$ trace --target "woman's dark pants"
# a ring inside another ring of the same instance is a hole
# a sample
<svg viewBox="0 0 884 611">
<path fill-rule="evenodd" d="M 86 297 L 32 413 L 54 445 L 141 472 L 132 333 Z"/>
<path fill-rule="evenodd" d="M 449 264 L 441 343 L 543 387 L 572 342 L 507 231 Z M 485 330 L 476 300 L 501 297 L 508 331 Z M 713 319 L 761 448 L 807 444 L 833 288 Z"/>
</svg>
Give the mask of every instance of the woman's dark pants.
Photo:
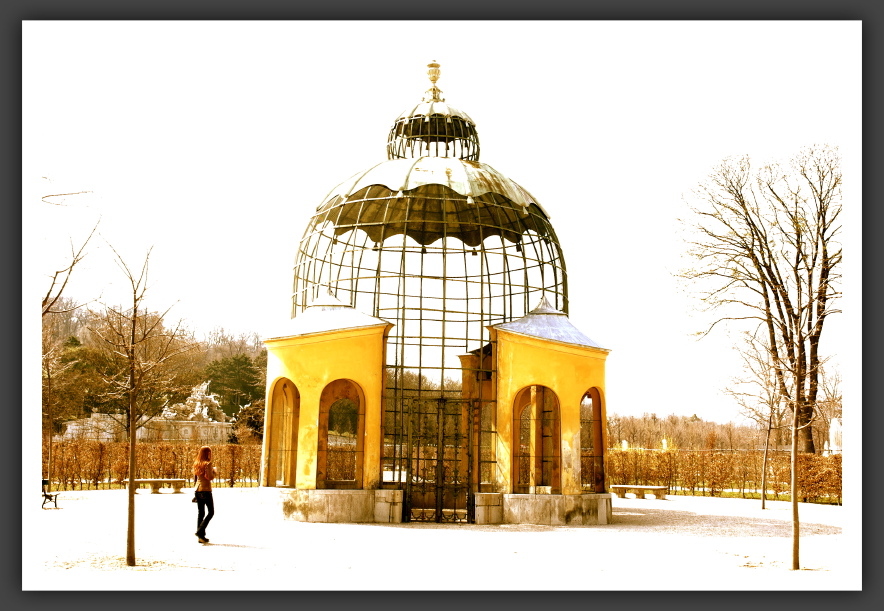
<svg viewBox="0 0 884 611">
<path fill-rule="evenodd" d="M 211 491 L 197 491 L 195 494 L 197 500 L 198 510 L 198 527 L 196 533 L 198 537 L 206 538 L 206 528 L 214 515 L 214 505 Z"/>
</svg>

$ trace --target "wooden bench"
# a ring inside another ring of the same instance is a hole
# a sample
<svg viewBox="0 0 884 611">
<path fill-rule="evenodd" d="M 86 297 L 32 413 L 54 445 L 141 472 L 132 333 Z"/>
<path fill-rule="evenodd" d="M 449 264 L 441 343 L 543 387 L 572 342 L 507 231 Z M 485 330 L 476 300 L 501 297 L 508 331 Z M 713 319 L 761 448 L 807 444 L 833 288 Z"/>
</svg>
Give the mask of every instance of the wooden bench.
<svg viewBox="0 0 884 611">
<path fill-rule="evenodd" d="M 644 499 L 646 491 L 654 494 L 655 498 L 661 500 L 665 500 L 668 490 L 668 486 L 631 485 L 612 485 L 608 487 L 620 498 L 625 498 L 626 491 L 633 491 L 638 499 Z"/>
<path fill-rule="evenodd" d="M 160 494 L 160 487 L 164 484 L 170 484 L 173 488 L 173 493 L 181 493 L 182 489 L 189 481 L 185 479 L 134 479 L 136 486 L 143 484 L 150 484 L 152 494 Z M 122 480 L 122 484 L 128 484 L 129 480 Z"/>
<path fill-rule="evenodd" d="M 56 509 L 57 507 L 57 501 L 58 493 L 53 493 L 49 492 L 48 488 L 49 484 L 49 480 L 45 479 L 42 479 L 42 495 L 43 499 L 41 507 L 44 509 L 47 502 L 52 502 Z"/>
</svg>

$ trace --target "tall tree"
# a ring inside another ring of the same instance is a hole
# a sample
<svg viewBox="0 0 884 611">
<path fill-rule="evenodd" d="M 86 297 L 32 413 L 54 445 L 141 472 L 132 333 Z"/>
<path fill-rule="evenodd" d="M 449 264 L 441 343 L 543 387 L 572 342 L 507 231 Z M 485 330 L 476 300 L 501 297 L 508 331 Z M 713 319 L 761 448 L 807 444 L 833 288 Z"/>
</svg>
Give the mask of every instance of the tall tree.
<svg viewBox="0 0 884 611">
<path fill-rule="evenodd" d="M 237 413 L 233 420 L 233 430 L 230 437 L 231 443 L 248 443 L 253 441 L 259 442 L 263 439 L 264 429 L 265 399 L 261 399 L 242 407 Z"/>
<path fill-rule="evenodd" d="M 57 417 L 53 409 L 54 400 L 52 379 L 54 374 L 60 374 L 67 366 L 62 367 L 60 356 L 61 349 L 58 340 L 44 324 L 42 338 L 42 367 L 44 415 L 49 422 L 47 475 L 48 491 L 52 491 L 52 451 L 54 422 Z M 54 272 L 47 291 L 41 301 L 41 318 L 45 320 L 48 315 L 53 316 L 70 314 L 78 309 L 79 305 L 67 299 L 63 295 L 75 267 L 85 256 L 85 249 L 97 229 L 97 223 L 80 247 L 76 250 L 71 240 L 71 258 L 64 267 Z M 43 197 L 44 202 L 49 203 L 46 198 L 59 196 L 57 195 L 48 195 Z"/>
<path fill-rule="evenodd" d="M 753 321 L 765 332 L 779 392 L 792 412 L 793 569 L 799 569 L 799 528 L 797 498 L 797 452 L 815 452 L 811 426 L 818 393 L 821 358 L 818 351 L 826 317 L 839 311 L 831 305 L 840 295 L 837 289 L 842 252 L 839 243 L 842 175 L 837 147 L 815 146 L 802 149 L 786 168 L 773 163 L 753 171 L 748 157 L 724 160 L 696 191 L 691 209 L 698 219 L 691 224 L 698 237 L 688 240 L 697 267 L 683 271 L 682 277 L 696 282 L 705 305 L 721 313 L 707 331 L 723 320 Z"/>
<path fill-rule="evenodd" d="M 59 382 L 59 378 L 63 376 L 65 372 L 71 368 L 72 364 L 62 359 L 62 346 L 53 336 L 44 315 L 42 333 L 42 357 L 41 361 L 42 369 L 42 382 L 43 430 L 47 440 L 48 453 L 47 460 L 47 470 L 48 490 L 52 491 L 53 443 L 53 438 L 59 419 L 59 411 L 56 407 Z"/>
<path fill-rule="evenodd" d="M 146 309 L 145 298 L 150 250 L 139 272 L 133 272 L 115 250 L 111 247 L 128 284 L 130 302 L 129 306 L 105 306 L 102 316 L 90 330 L 98 337 L 111 355 L 118 359 L 124 367 L 110 379 L 110 394 L 126 398 L 125 411 L 125 422 L 129 443 L 128 514 L 126 562 L 128 566 L 135 566 L 134 532 L 135 526 L 136 431 L 138 427 L 159 413 L 165 404 L 185 398 L 191 389 L 179 379 L 177 361 L 197 345 L 180 323 L 166 328 L 164 321 L 169 309 L 162 313 L 151 312 Z"/>
<path fill-rule="evenodd" d="M 261 371 L 253 360 L 246 354 L 238 354 L 211 362 L 205 369 L 205 376 L 210 382 L 210 390 L 219 396 L 222 409 L 228 416 L 233 417 L 241 407 L 264 397 L 265 391 L 266 367 Z"/>
<path fill-rule="evenodd" d="M 778 382 L 780 396 L 797 412 L 800 452 L 815 451 L 810 426 L 818 392 L 821 360 L 819 346 L 827 316 L 840 311 L 832 307 L 838 293 L 842 252 L 836 238 L 840 232 L 841 182 L 840 160 L 836 147 L 813 147 L 802 150 L 786 168 L 773 163 L 754 172 L 747 157 L 724 160 L 696 191 L 691 209 L 698 220 L 690 223 L 697 237 L 689 240 L 689 251 L 698 265 L 682 272 L 681 276 L 693 282 L 706 306 L 721 313 L 706 333 L 723 320 L 753 321 L 764 330 Z"/>
</svg>

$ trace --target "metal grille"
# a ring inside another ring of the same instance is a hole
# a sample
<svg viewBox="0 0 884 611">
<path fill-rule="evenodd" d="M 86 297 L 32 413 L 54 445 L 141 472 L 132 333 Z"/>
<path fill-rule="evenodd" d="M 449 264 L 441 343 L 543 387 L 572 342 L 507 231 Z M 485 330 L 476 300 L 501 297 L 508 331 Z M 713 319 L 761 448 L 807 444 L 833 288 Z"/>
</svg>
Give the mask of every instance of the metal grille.
<svg viewBox="0 0 884 611">
<path fill-rule="evenodd" d="M 604 461 L 603 456 L 604 450 L 601 439 L 601 419 L 600 400 L 596 391 L 591 391 L 586 393 L 581 402 L 580 409 L 581 468 L 581 483 L 582 489 L 588 492 L 604 492 Z"/>
<path fill-rule="evenodd" d="M 520 406 L 516 416 L 515 429 L 518 435 L 515 455 L 516 473 L 515 490 L 519 493 L 534 493 L 538 487 L 550 488 L 550 493 L 560 493 L 561 486 L 560 475 L 561 468 L 560 443 L 560 427 L 558 403 L 554 393 L 548 388 L 541 386 L 532 386 L 522 391 L 515 401 Z"/>
<path fill-rule="evenodd" d="M 410 371 L 433 383 L 432 391 L 460 383 L 461 367 L 457 356 L 480 348 L 491 341 L 486 326 L 513 320 L 526 314 L 545 295 L 556 308 L 568 312 L 565 263 L 555 233 L 545 214 L 533 204 L 525 215 L 522 207 L 495 193 L 484 194 L 468 204 L 467 198 L 441 185 L 429 185 L 400 196 L 381 185 L 368 188 L 322 210 L 311 222 L 299 246 L 295 271 L 293 315 L 297 315 L 327 286 L 341 301 L 396 324 L 390 334 L 387 365 L 393 372 L 392 381 L 404 379 Z"/>
<path fill-rule="evenodd" d="M 440 398 L 435 400 L 415 400 L 406 402 L 407 425 L 405 505 L 405 517 L 407 521 L 451 522 L 471 522 L 472 480 L 470 450 L 472 445 L 469 422 L 473 418 L 470 402 Z"/>
<path fill-rule="evenodd" d="M 297 457 L 297 434 L 299 415 L 299 396 L 296 386 L 287 380 L 280 380 L 275 385 L 272 398 L 271 425 L 268 430 L 270 436 L 265 467 L 268 486 L 294 486 L 296 469 L 294 457 Z"/>
<path fill-rule="evenodd" d="M 400 118 L 391 129 L 388 141 L 387 150 L 389 159 L 410 158 L 426 156 L 449 157 L 478 161 L 480 148 L 475 126 L 465 118 L 457 116 L 445 116 L 441 114 L 433 114 L 428 116 L 418 115 Z"/>
<path fill-rule="evenodd" d="M 326 483 L 333 482 L 347 483 L 351 482 L 355 485 L 357 478 L 357 457 L 362 458 L 358 450 L 357 439 L 359 414 L 358 407 L 352 400 L 342 399 L 331 405 L 328 416 Z"/>
</svg>

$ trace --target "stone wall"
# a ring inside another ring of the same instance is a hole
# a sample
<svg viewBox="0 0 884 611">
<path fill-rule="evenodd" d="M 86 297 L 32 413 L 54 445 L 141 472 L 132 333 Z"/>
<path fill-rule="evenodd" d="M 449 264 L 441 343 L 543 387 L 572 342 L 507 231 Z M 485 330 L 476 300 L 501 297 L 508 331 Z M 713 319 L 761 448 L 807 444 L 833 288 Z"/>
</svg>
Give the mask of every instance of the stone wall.
<svg viewBox="0 0 884 611">
<path fill-rule="evenodd" d="M 403 490 L 304 490 L 280 488 L 280 502 L 285 519 L 307 522 L 344 523 L 401 523 Z"/>
<path fill-rule="evenodd" d="M 602 525 L 612 523 L 611 493 L 600 493 L 573 495 L 477 493 L 475 497 L 475 524 L 497 524 L 580 525 Z M 344 523 L 401 523 L 403 507 L 403 490 L 303 490 L 287 488 L 277 488 L 279 502 L 285 519 L 307 522 Z"/>
<path fill-rule="evenodd" d="M 612 514 L 611 505 L 611 493 L 595 493 L 593 494 L 567 495 L 527 494 L 501 494 L 502 522 L 510 524 L 569 525 L 601 525 L 610 523 Z M 479 515 L 477 504 L 477 524 Z M 490 516 L 494 512 L 485 512 Z"/>
</svg>

